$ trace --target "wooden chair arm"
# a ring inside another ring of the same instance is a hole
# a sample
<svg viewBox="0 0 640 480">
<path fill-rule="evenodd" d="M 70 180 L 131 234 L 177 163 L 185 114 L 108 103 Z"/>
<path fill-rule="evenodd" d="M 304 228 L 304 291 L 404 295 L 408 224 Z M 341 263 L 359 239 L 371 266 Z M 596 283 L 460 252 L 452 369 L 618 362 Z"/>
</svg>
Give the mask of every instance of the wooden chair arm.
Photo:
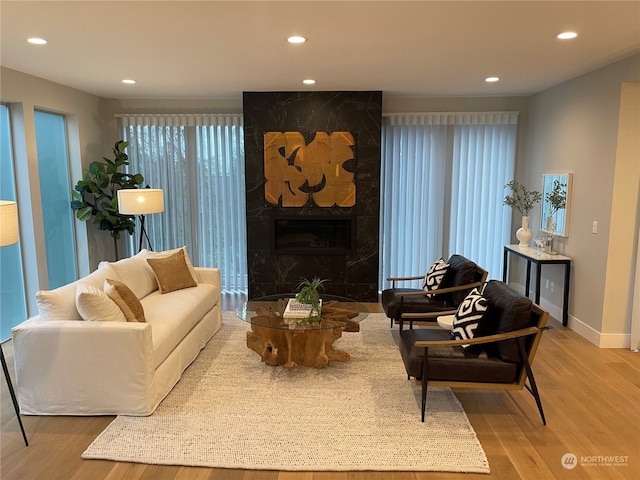
<svg viewBox="0 0 640 480">
<path fill-rule="evenodd" d="M 545 330 L 537 327 L 529 327 L 529 328 L 487 336 L 472 338 L 474 339 L 450 340 L 426 341 L 416 341 L 414 344 L 415 347 L 443 347 L 450 346 L 473 345 L 483 344 L 523 337 L 539 333 Z"/>
<path fill-rule="evenodd" d="M 399 277 L 391 277 L 387 278 L 387 281 L 391 281 L 392 283 L 392 289 L 396 289 L 396 282 L 403 281 L 409 281 L 413 280 L 424 279 L 424 275 L 419 276 Z"/>
<path fill-rule="evenodd" d="M 394 293 L 394 295 L 400 297 L 423 296 L 428 294 L 431 295 L 440 295 L 474 288 L 478 288 L 482 287 L 483 283 L 481 282 L 476 282 L 457 286 L 443 288 L 439 288 L 435 290 L 429 291 L 401 292 Z"/>
<path fill-rule="evenodd" d="M 424 275 L 419 275 L 419 276 L 399 277 L 389 277 L 385 280 L 390 281 L 401 281 L 408 280 L 406 281 L 412 280 L 423 279 L 424 277 Z"/>
</svg>

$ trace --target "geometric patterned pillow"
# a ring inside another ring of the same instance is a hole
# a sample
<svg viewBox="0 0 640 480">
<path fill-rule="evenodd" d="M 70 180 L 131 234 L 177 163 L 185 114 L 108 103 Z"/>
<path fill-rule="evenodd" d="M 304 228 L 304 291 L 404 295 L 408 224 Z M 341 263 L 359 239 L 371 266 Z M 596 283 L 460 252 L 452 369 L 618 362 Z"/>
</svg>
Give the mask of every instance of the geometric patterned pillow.
<svg viewBox="0 0 640 480">
<path fill-rule="evenodd" d="M 488 307 L 488 302 L 486 298 L 482 296 L 475 287 L 465 298 L 458 308 L 454 317 L 452 331 L 452 339 L 473 339 L 478 328 Z M 465 350 L 471 346 L 466 344 L 461 346 Z"/>
<path fill-rule="evenodd" d="M 436 290 L 439 286 L 450 265 L 446 263 L 444 259 L 441 258 L 435 262 L 434 262 L 427 272 L 424 278 L 423 285 L 423 290 L 428 292 Z M 431 298 L 435 295 L 426 295 Z"/>
</svg>

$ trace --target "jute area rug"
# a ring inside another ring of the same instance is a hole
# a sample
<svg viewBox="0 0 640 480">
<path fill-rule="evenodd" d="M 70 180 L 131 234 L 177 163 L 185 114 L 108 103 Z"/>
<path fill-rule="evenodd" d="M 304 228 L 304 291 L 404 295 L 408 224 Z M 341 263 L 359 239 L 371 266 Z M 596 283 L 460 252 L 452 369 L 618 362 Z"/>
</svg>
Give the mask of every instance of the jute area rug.
<svg viewBox="0 0 640 480">
<path fill-rule="evenodd" d="M 424 424 L 420 420 L 420 387 L 413 381 L 408 381 L 397 346 L 397 329 L 391 330 L 384 314 L 371 314 L 361 323 L 361 333 L 344 333 L 334 346 L 351 353 L 351 361 L 344 363 L 332 363 L 325 369 L 269 367 L 262 363 L 258 355 L 246 347 L 245 333 L 249 325 L 237 319 L 233 312 L 223 312 L 223 326 L 152 415 L 147 417 L 118 416 L 96 439 L 81 456 L 86 459 L 102 459 L 153 464 L 180 465 L 243 469 L 296 471 L 435 471 L 490 473 L 487 458 L 458 400 L 449 389 L 429 389 L 427 415 Z"/>
</svg>

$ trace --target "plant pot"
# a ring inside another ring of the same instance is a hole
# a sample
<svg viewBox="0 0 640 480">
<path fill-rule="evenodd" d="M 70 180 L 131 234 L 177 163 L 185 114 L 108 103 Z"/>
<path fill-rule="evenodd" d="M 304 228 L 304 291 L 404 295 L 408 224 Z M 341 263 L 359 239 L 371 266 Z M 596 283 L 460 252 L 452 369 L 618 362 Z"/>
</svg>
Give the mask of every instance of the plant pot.
<svg viewBox="0 0 640 480">
<path fill-rule="evenodd" d="M 529 246 L 529 242 L 532 237 L 532 232 L 529 228 L 529 216 L 522 216 L 522 226 L 516 232 L 516 237 L 519 241 L 519 246 L 524 247 Z"/>
</svg>

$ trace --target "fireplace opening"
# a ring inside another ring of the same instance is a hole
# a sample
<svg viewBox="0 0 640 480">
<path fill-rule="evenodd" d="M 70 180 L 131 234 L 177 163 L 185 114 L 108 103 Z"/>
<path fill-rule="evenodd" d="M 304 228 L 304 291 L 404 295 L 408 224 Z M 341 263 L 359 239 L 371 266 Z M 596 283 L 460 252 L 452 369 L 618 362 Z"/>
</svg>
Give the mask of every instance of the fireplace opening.
<svg viewBox="0 0 640 480">
<path fill-rule="evenodd" d="M 355 253 L 355 219 L 349 218 L 323 217 L 290 217 L 273 219 L 272 238 L 272 253 L 277 254 L 284 254 L 307 255 L 326 254 L 345 255 Z"/>
</svg>

